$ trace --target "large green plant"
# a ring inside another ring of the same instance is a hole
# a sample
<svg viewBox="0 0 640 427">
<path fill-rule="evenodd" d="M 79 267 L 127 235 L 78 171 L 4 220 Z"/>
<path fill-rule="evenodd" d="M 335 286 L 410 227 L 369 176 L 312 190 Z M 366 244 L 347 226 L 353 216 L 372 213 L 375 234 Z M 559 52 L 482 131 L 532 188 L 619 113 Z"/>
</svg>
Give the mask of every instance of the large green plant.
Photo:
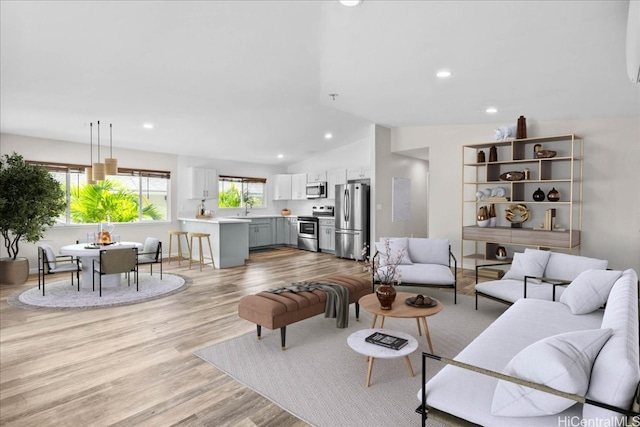
<svg viewBox="0 0 640 427">
<path fill-rule="evenodd" d="M 53 225 L 66 208 L 65 195 L 58 182 L 43 168 L 33 165 L 27 164 L 22 157 L 14 152 L 11 156 L 5 154 L 0 159 L 0 232 L 4 238 L 4 244 L 10 258 L 15 259 L 19 252 L 19 241 L 35 243 L 44 237 L 46 228 Z"/>
<path fill-rule="evenodd" d="M 132 222 L 138 220 L 138 211 L 139 207 L 138 194 L 111 180 L 104 180 L 92 185 L 71 186 L 70 214 L 73 221 L 77 223 L 97 223 L 108 220 L 115 222 Z M 161 219 L 161 215 L 155 206 L 143 198 L 143 219 Z"/>
</svg>

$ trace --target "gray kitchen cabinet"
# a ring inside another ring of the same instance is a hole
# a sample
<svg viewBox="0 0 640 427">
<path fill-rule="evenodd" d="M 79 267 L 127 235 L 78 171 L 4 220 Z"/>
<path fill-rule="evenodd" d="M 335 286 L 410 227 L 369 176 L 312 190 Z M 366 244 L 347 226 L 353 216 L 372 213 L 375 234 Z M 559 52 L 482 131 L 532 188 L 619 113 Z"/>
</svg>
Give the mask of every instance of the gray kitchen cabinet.
<svg viewBox="0 0 640 427">
<path fill-rule="evenodd" d="M 272 230 L 275 235 L 275 245 L 283 245 L 288 243 L 288 240 L 285 240 L 285 230 L 289 227 L 284 217 L 279 218 L 274 218 L 273 221 L 274 229 Z"/>
<path fill-rule="evenodd" d="M 286 217 L 285 236 L 285 244 L 297 247 L 298 243 L 298 230 L 297 217 Z"/>
<path fill-rule="evenodd" d="M 335 219 L 320 219 L 319 224 L 319 249 L 324 252 L 335 252 Z"/>
<path fill-rule="evenodd" d="M 249 226 L 249 248 L 268 246 L 272 245 L 272 230 L 271 219 L 259 219 L 257 220 L 252 220 L 252 222 Z"/>
</svg>

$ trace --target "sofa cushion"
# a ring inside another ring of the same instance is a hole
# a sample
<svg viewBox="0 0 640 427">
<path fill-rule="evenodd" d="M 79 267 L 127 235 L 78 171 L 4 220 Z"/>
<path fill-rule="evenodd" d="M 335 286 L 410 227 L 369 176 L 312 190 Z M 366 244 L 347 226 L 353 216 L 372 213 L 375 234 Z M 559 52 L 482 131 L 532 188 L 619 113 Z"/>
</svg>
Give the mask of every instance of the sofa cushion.
<svg viewBox="0 0 640 427">
<path fill-rule="evenodd" d="M 524 283 L 522 280 L 504 279 L 485 282 L 481 282 L 475 285 L 475 290 L 483 294 L 513 303 L 520 299 L 524 298 Z M 553 296 L 553 285 L 549 283 L 543 282 L 539 284 L 528 285 L 526 299 L 541 299 L 551 301 Z M 556 287 L 556 301 L 563 292 L 565 287 Z"/>
<path fill-rule="evenodd" d="M 561 295 L 559 301 L 569 306 L 573 314 L 582 314 L 589 313 L 601 307 L 607 300 L 609 294 L 614 284 L 622 274 L 622 271 L 594 270 L 589 269 L 583 272 L 575 279 L 572 282 Z"/>
<path fill-rule="evenodd" d="M 548 260 L 550 256 L 550 251 L 532 250 L 525 250 L 525 253 L 514 253 L 513 261 L 510 269 L 505 274 L 502 279 L 505 280 L 512 279 L 524 281 L 524 276 L 542 277 Z M 528 279 L 526 283 L 540 283 L 540 279 Z"/>
<path fill-rule="evenodd" d="M 602 328 L 613 328 L 613 335 L 607 342 L 594 362 L 589 388 L 586 397 L 593 400 L 606 403 L 623 408 L 630 408 L 635 390 L 640 380 L 640 360 L 638 313 L 638 276 L 634 270 L 630 269 L 623 272 L 621 277 L 615 283 L 609 295 L 602 322 Z M 591 405 L 585 404 L 583 410 L 583 417 L 587 420 L 597 420 L 597 424 L 593 423 L 585 425 L 621 425 L 621 414 Z"/>
<path fill-rule="evenodd" d="M 581 273 L 589 269 L 605 270 L 608 264 L 607 260 L 598 259 L 558 252 L 551 252 L 551 253 L 544 272 L 544 277 L 572 281 Z M 530 250 L 528 247 L 525 252 Z"/>
<path fill-rule="evenodd" d="M 400 273 L 402 283 L 441 285 L 453 285 L 455 282 L 455 278 L 450 268 L 439 264 L 414 264 L 410 266 L 406 265 L 399 265 L 396 272 Z"/>
<path fill-rule="evenodd" d="M 448 266 L 449 264 L 449 240 L 442 238 L 408 238 L 408 249 L 410 258 L 414 263 L 427 264 L 438 264 Z"/>
<path fill-rule="evenodd" d="M 592 366 L 600 350 L 612 334 L 612 329 L 606 328 L 571 332 L 552 336 L 533 343 L 518 353 L 505 367 L 504 373 L 508 375 L 548 386 L 561 391 L 582 395 L 588 390 Z M 514 383 L 502 380 L 497 384 L 492 403 L 491 410 L 492 415 L 513 417 L 549 415 L 558 413 L 574 405 L 575 401 Z"/>
<path fill-rule="evenodd" d="M 408 240 L 405 236 L 401 238 L 384 238 L 375 244 L 378 252 L 380 253 L 379 258 L 379 265 L 382 267 L 394 262 L 399 258 L 401 253 L 403 253 L 399 264 L 404 265 L 409 265 L 413 263 L 409 255 L 408 248 Z"/>
</svg>

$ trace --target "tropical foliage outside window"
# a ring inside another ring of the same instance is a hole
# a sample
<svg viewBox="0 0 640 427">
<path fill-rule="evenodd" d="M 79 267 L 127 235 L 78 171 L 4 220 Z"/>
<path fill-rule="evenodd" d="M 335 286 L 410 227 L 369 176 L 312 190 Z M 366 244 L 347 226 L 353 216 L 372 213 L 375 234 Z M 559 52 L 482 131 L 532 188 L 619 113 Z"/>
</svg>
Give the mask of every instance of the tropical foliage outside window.
<svg viewBox="0 0 640 427">
<path fill-rule="evenodd" d="M 168 198 L 170 183 L 170 177 L 169 172 L 157 171 L 149 171 L 120 168 L 119 174 L 93 184 L 88 184 L 84 171 L 84 167 L 72 165 L 48 164 L 40 164 L 48 169 L 50 173 L 59 183 L 66 195 L 67 205 L 67 212 L 58 219 L 58 223 L 65 224 L 77 224 L 96 223 L 110 221 L 114 223 L 123 222 L 162 221 L 169 219 Z"/>
<path fill-rule="evenodd" d="M 266 179 L 262 178 L 240 177 L 219 175 L 219 186 L 218 205 L 220 208 L 265 207 L 265 197 Z"/>
</svg>

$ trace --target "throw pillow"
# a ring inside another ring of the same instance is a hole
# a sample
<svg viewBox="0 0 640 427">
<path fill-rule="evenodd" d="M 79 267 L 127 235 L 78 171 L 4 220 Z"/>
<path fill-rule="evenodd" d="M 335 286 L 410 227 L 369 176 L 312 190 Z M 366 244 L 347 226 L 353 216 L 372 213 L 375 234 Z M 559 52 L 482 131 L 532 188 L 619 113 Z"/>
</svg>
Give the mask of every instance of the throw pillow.
<svg viewBox="0 0 640 427">
<path fill-rule="evenodd" d="M 504 371 L 507 375 L 545 385 L 560 391 L 584 396 L 588 388 L 592 366 L 598 354 L 613 332 L 611 328 L 577 331 L 552 336 L 536 342 L 523 349 L 508 363 Z M 577 403 L 572 400 L 503 380 L 499 380 L 497 384 L 492 403 L 491 414 L 498 416 L 517 417 L 554 415 Z"/>
<path fill-rule="evenodd" d="M 562 294 L 560 298 L 560 302 L 568 306 L 573 314 L 585 314 L 590 313 L 598 309 L 605 303 L 614 284 L 622 276 L 622 271 L 608 270 L 587 270 L 580 274 L 571 283 Z"/>
<path fill-rule="evenodd" d="M 508 279 L 524 281 L 524 276 L 542 277 L 548 260 L 550 255 L 549 251 L 536 250 L 523 253 L 515 253 L 511 267 L 502 278 L 504 280 Z M 538 284 L 542 282 L 538 279 L 528 279 L 526 283 L 533 283 Z"/>
<path fill-rule="evenodd" d="M 409 265 L 413 264 L 408 253 L 408 240 L 405 236 L 404 238 L 397 238 L 381 239 L 381 241 L 376 243 L 376 248 L 379 253 L 380 251 L 379 262 L 381 267 L 390 264 Z M 397 262 L 401 252 L 404 248 L 404 252 L 401 259 Z"/>
</svg>

